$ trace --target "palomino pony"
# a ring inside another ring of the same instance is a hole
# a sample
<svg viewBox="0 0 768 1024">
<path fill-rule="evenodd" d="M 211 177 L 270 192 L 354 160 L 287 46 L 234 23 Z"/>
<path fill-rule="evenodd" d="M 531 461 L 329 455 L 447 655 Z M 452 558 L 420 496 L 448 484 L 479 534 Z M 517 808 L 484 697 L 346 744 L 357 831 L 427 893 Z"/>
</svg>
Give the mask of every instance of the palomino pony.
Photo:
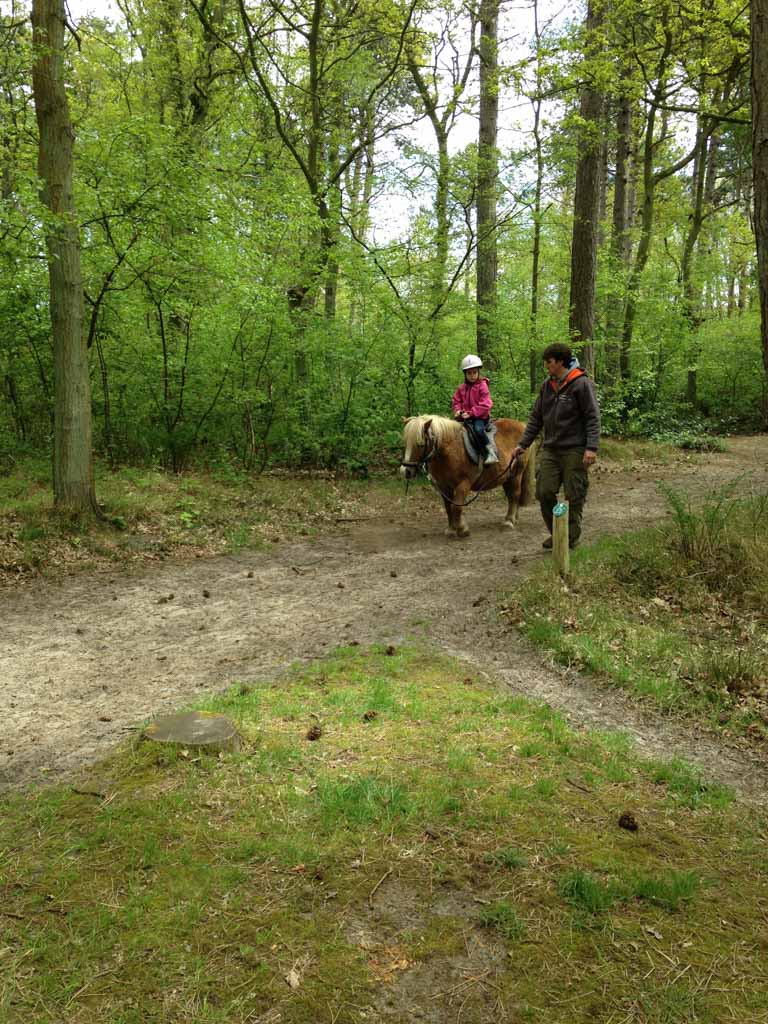
<svg viewBox="0 0 768 1024">
<path fill-rule="evenodd" d="M 464 520 L 464 507 L 474 499 L 467 500 L 471 491 L 480 492 L 501 485 L 509 501 L 504 524 L 510 528 L 517 524 L 519 506 L 533 503 L 533 480 L 535 471 L 533 450 L 529 449 L 516 459 L 511 456 L 524 430 L 524 423 L 504 418 L 496 420 L 495 440 L 500 462 L 480 469 L 466 454 L 463 437 L 464 428 L 460 422 L 443 417 L 422 415 L 406 419 L 403 434 L 405 452 L 400 472 L 407 479 L 413 479 L 422 468 L 442 498 L 448 518 L 446 536 L 467 537 L 469 532 Z"/>
</svg>

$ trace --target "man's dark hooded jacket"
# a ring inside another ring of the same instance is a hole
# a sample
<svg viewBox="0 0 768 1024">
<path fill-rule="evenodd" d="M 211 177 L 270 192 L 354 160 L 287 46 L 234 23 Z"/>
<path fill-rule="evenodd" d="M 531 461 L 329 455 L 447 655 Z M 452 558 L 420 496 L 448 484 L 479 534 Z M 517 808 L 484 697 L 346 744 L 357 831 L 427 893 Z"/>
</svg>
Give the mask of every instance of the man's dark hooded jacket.
<svg viewBox="0 0 768 1024">
<path fill-rule="evenodd" d="M 600 435 L 600 413 L 592 380 L 579 368 L 577 360 L 572 360 L 568 373 L 561 382 L 550 378 L 544 382 L 529 416 L 527 425 L 519 443 L 522 448 L 528 448 L 543 428 L 543 444 L 545 448 L 559 449 L 583 447 L 594 452 L 598 451 Z"/>
</svg>

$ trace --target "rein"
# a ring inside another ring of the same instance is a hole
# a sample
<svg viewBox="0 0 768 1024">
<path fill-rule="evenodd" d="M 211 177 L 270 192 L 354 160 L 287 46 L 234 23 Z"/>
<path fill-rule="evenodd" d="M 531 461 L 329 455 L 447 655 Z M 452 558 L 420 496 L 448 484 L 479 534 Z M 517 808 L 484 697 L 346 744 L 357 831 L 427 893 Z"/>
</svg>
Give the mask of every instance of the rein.
<svg viewBox="0 0 768 1024">
<path fill-rule="evenodd" d="M 489 489 L 499 480 L 508 473 L 516 461 L 517 457 L 513 456 L 505 468 L 489 481 L 484 487 L 478 488 L 477 492 L 467 501 L 460 503 L 455 502 L 444 494 L 427 473 L 427 478 L 433 487 L 447 503 L 455 507 L 464 508 L 469 506 L 479 499 L 485 491 Z"/>
</svg>

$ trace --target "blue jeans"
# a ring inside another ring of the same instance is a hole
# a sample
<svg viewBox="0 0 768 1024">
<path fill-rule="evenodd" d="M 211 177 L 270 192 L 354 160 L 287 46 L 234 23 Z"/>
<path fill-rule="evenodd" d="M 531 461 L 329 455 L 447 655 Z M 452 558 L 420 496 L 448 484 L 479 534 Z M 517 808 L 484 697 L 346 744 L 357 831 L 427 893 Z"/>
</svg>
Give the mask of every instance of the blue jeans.
<svg viewBox="0 0 768 1024">
<path fill-rule="evenodd" d="M 489 446 L 489 440 L 486 432 L 489 422 L 488 418 L 473 417 L 468 421 L 471 425 L 473 431 L 483 451 L 487 451 Z"/>
</svg>

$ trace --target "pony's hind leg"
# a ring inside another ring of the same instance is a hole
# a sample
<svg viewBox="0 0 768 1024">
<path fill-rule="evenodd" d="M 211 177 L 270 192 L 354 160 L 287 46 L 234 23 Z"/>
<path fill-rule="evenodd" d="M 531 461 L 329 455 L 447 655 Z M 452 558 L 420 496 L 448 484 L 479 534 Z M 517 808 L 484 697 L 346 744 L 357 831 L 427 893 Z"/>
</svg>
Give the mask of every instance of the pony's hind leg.
<svg viewBox="0 0 768 1024">
<path fill-rule="evenodd" d="M 505 527 L 513 528 L 517 526 L 519 516 L 520 494 L 520 477 L 516 474 L 509 477 L 502 485 L 506 496 L 508 500 L 508 507 L 504 522 Z"/>
</svg>

